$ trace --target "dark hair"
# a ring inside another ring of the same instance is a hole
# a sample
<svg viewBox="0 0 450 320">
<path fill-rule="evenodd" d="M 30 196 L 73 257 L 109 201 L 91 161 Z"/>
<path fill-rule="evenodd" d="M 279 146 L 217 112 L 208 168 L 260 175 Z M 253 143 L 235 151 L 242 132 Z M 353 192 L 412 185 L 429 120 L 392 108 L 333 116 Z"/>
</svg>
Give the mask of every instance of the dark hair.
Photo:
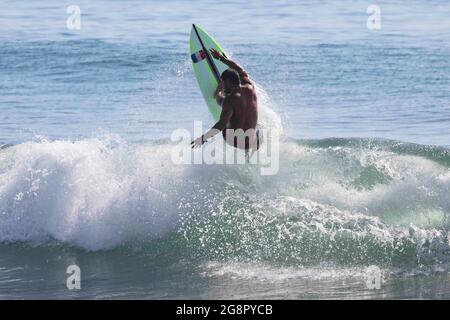
<svg viewBox="0 0 450 320">
<path fill-rule="evenodd" d="M 221 74 L 221 78 L 223 81 L 227 80 L 232 83 L 238 85 L 240 84 L 240 80 L 239 75 L 235 70 L 231 69 L 227 69 Z"/>
</svg>

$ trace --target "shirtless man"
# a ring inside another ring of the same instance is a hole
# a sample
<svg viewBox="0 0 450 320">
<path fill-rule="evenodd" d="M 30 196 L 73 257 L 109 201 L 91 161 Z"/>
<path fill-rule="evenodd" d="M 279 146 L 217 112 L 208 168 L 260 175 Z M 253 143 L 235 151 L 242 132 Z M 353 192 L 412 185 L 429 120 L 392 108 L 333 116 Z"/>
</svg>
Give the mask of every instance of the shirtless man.
<svg viewBox="0 0 450 320">
<path fill-rule="evenodd" d="M 200 147 L 212 137 L 221 132 L 226 142 L 233 146 L 247 151 L 252 150 L 252 153 L 258 149 L 260 145 L 259 132 L 256 128 L 258 119 L 257 100 L 256 90 L 247 73 L 243 68 L 214 49 L 210 49 L 211 55 L 216 59 L 230 67 L 222 73 L 221 78 L 214 95 L 218 104 L 222 106 L 222 109 L 219 121 L 209 130 L 200 137 L 191 142 L 192 148 Z"/>
</svg>

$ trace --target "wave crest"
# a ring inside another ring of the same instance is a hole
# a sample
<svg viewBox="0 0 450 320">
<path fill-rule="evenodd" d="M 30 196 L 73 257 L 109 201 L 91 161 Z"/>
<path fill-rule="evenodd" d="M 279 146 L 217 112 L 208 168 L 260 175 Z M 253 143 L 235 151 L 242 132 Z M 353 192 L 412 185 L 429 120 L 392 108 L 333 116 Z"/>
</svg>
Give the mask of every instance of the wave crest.
<svg viewBox="0 0 450 320">
<path fill-rule="evenodd" d="M 285 265 L 311 265 L 330 262 L 342 265 L 379 264 L 395 266 L 448 266 L 450 253 L 448 235 L 450 202 L 450 174 L 447 149 L 424 153 L 424 146 L 409 146 L 398 149 L 399 144 L 388 141 L 369 141 L 363 139 L 300 141 L 285 139 L 280 146 L 280 172 L 273 176 L 260 176 L 258 168 L 250 166 L 171 165 L 170 158 L 172 145 L 165 142 L 131 146 L 120 140 L 99 138 L 76 141 L 35 141 L 5 148 L 0 151 L 0 241 L 42 244 L 52 239 L 89 250 L 102 250 L 124 245 L 145 244 L 158 238 L 166 242 L 165 247 L 192 253 L 196 257 L 204 257 L 211 260 L 230 259 L 267 262 Z"/>
</svg>

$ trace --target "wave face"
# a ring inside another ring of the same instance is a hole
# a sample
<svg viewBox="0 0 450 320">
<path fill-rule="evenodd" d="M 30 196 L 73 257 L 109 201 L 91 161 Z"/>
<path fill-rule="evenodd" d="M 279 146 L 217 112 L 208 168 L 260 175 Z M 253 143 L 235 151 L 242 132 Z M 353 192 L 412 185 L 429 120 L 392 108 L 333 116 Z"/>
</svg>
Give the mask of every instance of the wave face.
<svg viewBox="0 0 450 320">
<path fill-rule="evenodd" d="M 170 155 L 173 145 L 163 141 L 142 145 L 128 145 L 123 141 L 109 137 L 73 141 L 32 141 L 0 149 L 0 243 L 25 242 L 40 246 L 54 240 L 91 251 L 111 249 L 122 246 L 144 246 L 157 240 L 169 252 L 214 261 L 262 262 L 282 266 L 315 265 L 328 264 L 348 266 L 377 264 L 395 268 L 417 268 L 447 269 L 450 261 L 450 250 L 448 237 L 450 202 L 450 150 L 443 148 L 400 143 L 394 141 L 359 139 L 296 140 L 286 139 L 280 145 L 280 172 L 272 176 L 260 176 L 258 166 L 222 165 L 171 165 Z"/>
</svg>

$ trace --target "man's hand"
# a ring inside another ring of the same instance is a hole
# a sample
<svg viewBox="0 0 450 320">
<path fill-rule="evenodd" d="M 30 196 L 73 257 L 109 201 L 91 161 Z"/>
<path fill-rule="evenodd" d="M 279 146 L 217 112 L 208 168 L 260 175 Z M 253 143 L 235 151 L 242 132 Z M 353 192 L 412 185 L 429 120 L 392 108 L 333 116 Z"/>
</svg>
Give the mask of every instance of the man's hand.
<svg viewBox="0 0 450 320">
<path fill-rule="evenodd" d="M 220 59 L 222 56 L 222 54 L 215 49 L 213 48 L 211 48 L 210 51 L 211 54 L 215 59 L 220 60 Z"/>
<path fill-rule="evenodd" d="M 201 146 L 207 141 L 203 139 L 203 136 L 199 137 L 191 142 L 191 147 L 192 149 L 201 147 Z"/>
</svg>

